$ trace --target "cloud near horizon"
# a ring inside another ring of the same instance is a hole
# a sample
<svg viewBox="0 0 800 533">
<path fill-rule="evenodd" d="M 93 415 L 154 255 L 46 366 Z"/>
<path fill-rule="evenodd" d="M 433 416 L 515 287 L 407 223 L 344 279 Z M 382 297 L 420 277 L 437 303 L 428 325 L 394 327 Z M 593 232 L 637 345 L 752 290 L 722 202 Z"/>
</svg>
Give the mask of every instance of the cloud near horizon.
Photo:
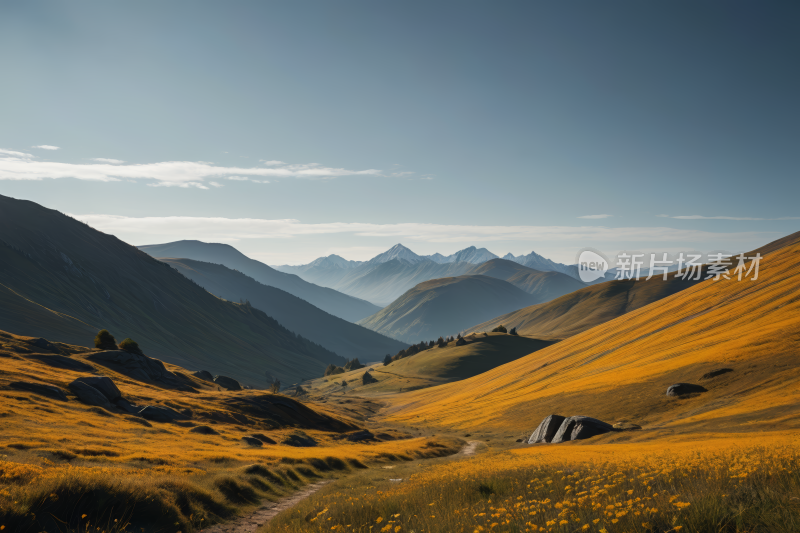
<svg viewBox="0 0 800 533">
<path fill-rule="evenodd" d="M 39 145 L 31 147 L 41 149 L 54 151 L 60 149 L 60 147 L 51 145 Z"/>
<path fill-rule="evenodd" d="M 719 216 L 685 215 L 687 216 L 673 216 L 662 214 L 655 216 L 662 218 L 668 218 L 682 220 L 721 220 L 744 221 L 770 221 L 793 220 L 800 220 L 800 217 L 763 218 L 747 217 Z"/>
<path fill-rule="evenodd" d="M 108 182 L 126 180 L 148 180 L 150 186 L 183 187 L 195 187 L 207 190 L 206 181 L 221 178 L 233 178 L 247 176 L 263 178 L 285 178 L 330 179 L 342 176 L 369 175 L 380 176 L 382 171 L 371 169 L 354 171 L 342 168 L 325 167 L 316 163 L 308 164 L 288 164 L 277 161 L 264 162 L 267 168 L 257 167 L 251 168 L 216 166 L 208 162 L 171 161 L 155 163 L 137 164 L 126 164 L 122 161 L 102 158 L 94 158 L 99 163 L 85 164 L 65 163 L 49 161 L 37 161 L 33 155 L 16 151 L 0 149 L 0 180 L 34 180 L 72 178 L 82 180 Z"/>
<path fill-rule="evenodd" d="M 126 234 L 175 240 L 188 239 L 221 242 L 233 242 L 250 239 L 287 239 L 300 236 L 331 234 L 349 234 L 361 237 L 388 237 L 420 242 L 451 243 L 478 241 L 568 241 L 583 243 L 620 241 L 648 243 L 728 242 L 769 238 L 774 232 L 748 232 L 726 233 L 662 227 L 631 227 L 613 228 L 601 226 L 488 226 L 415 223 L 382 224 L 337 222 L 308 224 L 294 219 L 271 220 L 247 218 L 236 219 L 217 217 L 131 217 L 116 215 L 76 215 L 72 216 L 99 230 L 117 235 Z"/>
<path fill-rule="evenodd" d="M 588 215 L 577 217 L 580 219 L 603 219 L 607 218 L 612 217 L 612 215 L 606 214 L 600 214 L 598 215 Z"/>
</svg>

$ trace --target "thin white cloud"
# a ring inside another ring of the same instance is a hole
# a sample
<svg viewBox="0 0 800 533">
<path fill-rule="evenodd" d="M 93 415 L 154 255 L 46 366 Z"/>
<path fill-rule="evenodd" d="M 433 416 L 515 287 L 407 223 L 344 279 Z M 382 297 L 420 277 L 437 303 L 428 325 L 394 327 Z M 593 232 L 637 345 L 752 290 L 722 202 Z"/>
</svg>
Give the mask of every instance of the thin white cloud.
<svg viewBox="0 0 800 533">
<path fill-rule="evenodd" d="M 223 187 L 223 185 L 217 182 L 212 181 L 208 184 L 214 187 Z"/>
<path fill-rule="evenodd" d="M 780 220 L 800 220 L 800 217 L 763 218 L 749 217 L 721 216 L 708 216 L 696 215 L 676 216 L 664 215 L 655 215 L 662 218 L 669 218 L 681 220 L 721 220 L 744 221 L 762 221 L 769 220 L 773 221 Z"/>
<path fill-rule="evenodd" d="M 264 159 L 260 160 L 259 161 L 266 166 L 278 166 L 285 165 L 286 163 L 276 160 L 262 160 Z"/>
<path fill-rule="evenodd" d="M 31 147 L 41 149 L 54 151 L 60 149 L 60 147 L 51 145 L 39 145 Z"/>
<path fill-rule="evenodd" d="M 225 179 L 233 181 L 250 181 L 250 178 L 239 176 L 228 176 L 230 177 L 226 177 Z"/>
<path fill-rule="evenodd" d="M 91 160 L 103 163 L 116 164 L 122 164 L 126 162 L 127 161 L 122 160 L 107 158 L 91 158 Z"/>
<path fill-rule="evenodd" d="M 216 217 L 129 217 L 117 215 L 71 215 L 98 229 L 111 234 L 149 236 L 154 242 L 163 238 L 231 242 L 250 239 L 286 239 L 300 236 L 334 234 L 347 234 L 363 237 L 387 237 L 422 242 L 448 243 L 500 241 L 560 242 L 567 241 L 579 244 L 590 242 L 614 242 L 649 243 L 732 242 L 744 240 L 763 240 L 774 235 L 769 232 L 743 232 L 727 233 L 663 227 L 634 227 L 612 228 L 600 226 L 484 226 L 413 223 L 383 224 L 337 222 L 308 224 L 292 219 L 275 220 L 246 218 L 236 219 Z"/>
<path fill-rule="evenodd" d="M 360 170 L 326 167 L 316 163 L 306 164 L 277 164 L 268 168 L 218 167 L 209 162 L 172 161 L 143 164 L 113 164 L 106 162 L 87 164 L 77 164 L 35 160 L 30 154 L 8 150 L 0 150 L 0 180 L 36 180 L 70 178 L 83 180 L 109 182 L 124 180 L 151 180 L 155 186 L 168 186 L 208 188 L 202 185 L 204 181 L 230 177 L 281 178 L 329 179 L 345 176 L 354 176 L 358 175 L 381 176 L 380 171 L 375 169 Z"/>
<path fill-rule="evenodd" d="M 576 218 L 585 219 L 603 219 L 607 218 L 612 217 L 612 215 L 606 214 L 601 214 L 597 215 L 587 215 L 578 217 Z"/>
<path fill-rule="evenodd" d="M 414 174 L 414 172 L 410 171 L 402 171 L 404 172 L 400 172 L 392 173 L 391 176 L 396 177 L 400 177 Z"/>
</svg>

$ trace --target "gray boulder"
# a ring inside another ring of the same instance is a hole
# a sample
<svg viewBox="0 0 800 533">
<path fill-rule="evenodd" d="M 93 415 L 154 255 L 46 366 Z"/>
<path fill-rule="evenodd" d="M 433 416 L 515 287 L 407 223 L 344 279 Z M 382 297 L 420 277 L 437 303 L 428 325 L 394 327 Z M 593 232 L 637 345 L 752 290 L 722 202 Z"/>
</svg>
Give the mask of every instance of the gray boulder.
<svg viewBox="0 0 800 533">
<path fill-rule="evenodd" d="M 112 410 L 112 406 L 111 404 L 104 394 L 94 387 L 84 382 L 76 380 L 69 384 L 70 391 L 77 396 L 80 401 L 89 405 L 101 407 L 107 410 Z"/>
<path fill-rule="evenodd" d="M 243 390 L 239 382 L 232 378 L 220 375 L 214 376 L 213 382 L 222 387 L 228 390 Z"/>
<path fill-rule="evenodd" d="M 109 367 L 125 375 L 141 381 L 152 381 L 171 386 L 178 387 L 182 385 L 174 374 L 168 371 L 160 360 L 148 357 L 144 355 L 122 350 L 108 350 L 94 353 L 88 356 L 89 359 Z"/>
<path fill-rule="evenodd" d="M 297 447 L 312 447 L 317 446 L 317 442 L 311 437 L 303 432 L 299 431 L 283 439 L 280 443 L 287 445 Z"/>
<path fill-rule="evenodd" d="M 61 401 L 68 401 L 68 398 L 63 390 L 54 386 L 31 382 L 19 381 L 9 383 L 9 387 L 13 389 L 37 394 Z"/>
<path fill-rule="evenodd" d="M 189 430 L 189 432 L 202 434 L 205 435 L 219 435 L 219 433 L 215 430 L 209 426 L 205 425 L 197 426 Z"/>
<path fill-rule="evenodd" d="M 613 426 L 597 419 L 580 415 L 582 416 L 573 416 L 565 419 L 552 439 L 551 443 L 557 443 L 569 441 L 586 439 L 597 435 L 614 431 Z"/>
<path fill-rule="evenodd" d="M 101 392 L 108 400 L 113 402 L 122 396 L 121 392 L 110 378 L 102 376 L 93 376 L 89 377 L 81 377 L 74 381 L 82 382 L 93 387 Z"/>
<path fill-rule="evenodd" d="M 259 440 L 263 443 L 268 444 L 277 444 L 276 441 L 265 435 L 260 433 L 255 433 L 257 434 L 252 434 L 251 436 Z"/>
<path fill-rule="evenodd" d="M 550 443 L 563 422 L 567 418 L 562 416 L 553 414 L 545 418 L 531 435 L 527 442 L 528 444 L 541 443 Z"/>
<path fill-rule="evenodd" d="M 120 397 L 115 400 L 114 403 L 117 407 L 130 414 L 137 414 L 141 411 L 143 407 L 132 404 L 127 400 Z"/>
<path fill-rule="evenodd" d="M 689 394 L 707 392 L 707 389 L 699 385 L 686 383 L 678 383 L 670 386 L 667 390 L 666 396 L 675 397 Z"/>
<path fill-rule="evenodd" d="M 159 422 L 170 422 L 178 420 L 184 420 L 188 417 L 177 411 L 171 408 L 162 406 L 146 406 L 139 411 L 138 415 L 148 420 Z"/>
<path fill-rule="evenodd" d="M 201 370 L 193 373 L 192 375 L 199 378 L 213 383 L 214 379 L 213 375 L 209 372 L 205 370 Z"/>
</svg>

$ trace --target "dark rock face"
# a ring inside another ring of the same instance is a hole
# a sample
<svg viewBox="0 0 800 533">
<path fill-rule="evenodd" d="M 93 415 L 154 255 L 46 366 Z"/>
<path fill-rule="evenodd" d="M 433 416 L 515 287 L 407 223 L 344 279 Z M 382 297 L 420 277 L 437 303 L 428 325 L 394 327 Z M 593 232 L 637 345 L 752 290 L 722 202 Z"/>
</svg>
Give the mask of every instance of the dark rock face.
<svg viewBox="0 0 800 533">
<path fill-rule="evenodd" d="M 9 387 L 13 389 L 37 394 L 61 401 L 68 401 L 68 398 L 63 390 L 54 386 L 31 382 L 20 381 L 9 383 Z"/>
<path fill-rule="evenodd" d="M 192 375 L 199 378 L 213 383 L 214 379 L 213 375 L 209 372 L 205 370 L 199 370 L 201 371 L 194 372 Z"/>
<path fill-rule="evenodd" d="M 550 442 L 557 443 L 575 440 L 580 440 L 592 437 L 601 434 L 614 431 L 612 426 L 602 421 L 586 416 L 572 416 L 564 420 Z"/>
<path fill-rule="evenodd" d="M 313 447 L 317 445 L 317 443 L 314 439 L 303 432 L 297 432 L 284 439 L 281 443 L 286 445 L 298 447 Z"/>
<path fill-rule="evenodd" d="M 268 444 L 276 444 L 278 443 L 274 440 L 263 434 L 258 433 L 256 434 L 252 434 L 251 436 L 259 440 L 263 443 Z"/>
<path fill-rule="evenodd" d="M 372 376 L 369 372 L 365 372 L 362 377 L 362 384 L 365 385 L 378 382 L 378 380 Z"/>
<path fill-rule="evenodd" d="M 678 383 L 670 386 L 667 390 L 666 395 L 673 397 L 685 395 L 694 393 L 698 393 L 707 392 L 707 389 L 699 385 L 686 383 Z"/>
<path fill-rule="evenodd" d="M 550 443 L 566 417 L 553 414 L 545 418 L 531 435 L 527 442 L 528 444 L 541 443 Z"/>
<path fill-rule="evenodd" d="M 162 406 L 147 406 L 140 410 L 138 414 L 145 419 L 158 422 L 170 422 L 178 420 L 186 420 L 186 416 L 171 408 Z"/>
<path fill-rule="evenodd" d="M 733 372 L 733 369 L 729 368 L 720 368 L 707 373 L 702 376 L 701 379 L 705 380 L 713 378 L 726 373 Z"/>
<path fill-rule="evenodd" d="M 36 360 L 51 367 L 77 371 L 93 371 L 94 367 L 83 362 L 69 357 L 58 355 L 32 354 L 27 358 Z"/>
<path fill-rule="evenodd" d="M 137 406 L 131 403 L 127 400 L 123 398 L 118 398 L 113 402 L 117 407 L 130 414 L 138 414 L 142 410 L 143 406 Z"/>
<path fill-rule="evenodd" d="M 70 391 L 77 396 L 80 401 L 89 405 L 101 407 L 107 410 L 112 410 L 112 405 L 103 393 L 89 384 L 76 380 L 69 384 Z"/>
<path fill-rule="evenodd" d="M 52 352 L 59 353 L 60 349 L 54 344 L 50 342 L 43 338 L 36 338 L 26 341 L 30 344 L 38 348 Z"/>
<path fill-rule="evenodd" d="M 219 435 L 219 433 L 215 430 L 209 426 L 205 425 L 200 425 L 202 426 L 197 426 L 189 430 L 189 432 L 202 434 L 205 435 Z"/>
<path fill-rule="evenodd" d="M 122 350 L 108 350 L 94 353 L 87 357 L 91 360 L 109 367 L 125 375 L 141 381 L 152 381 L 173 387 L 180 387 L 181 383 L 174 374 L 168 371 L 160 360 Z"/>
<path fill-rule="evenodd" d="M 77 379 L 76 381 L 82 382 L 93 387 L 98 390 L 110 401 L 114 401 L 122 397 L 122 395 L 120 391 L 111 379 L 107 377 L 95 376 L 90 377 L 82 377 Z"/>
<path fill-rule="evenodd" d="M 361 430 L 346 435 L 346 439 L 351 442 L 356 442 L 371 441 L 376 440 L 374 434 L 367 430 Z"/>
<path fill-rule="evenodd" d="M 246 436 L 241 438 L 241 440 L 247 444 L 251 446 L 255 446 L 259 447 L 263 446 L 263 443 L 258 439 L 254 437 L 250 436 Z"/>
<path fill-rule="evenodd" d="M 222 375 L 218 375 L 213 378 L 213 382 L 225 389 L 230 390 L 243 390 L 239 382 L 231 378 Z"/>
</svg>

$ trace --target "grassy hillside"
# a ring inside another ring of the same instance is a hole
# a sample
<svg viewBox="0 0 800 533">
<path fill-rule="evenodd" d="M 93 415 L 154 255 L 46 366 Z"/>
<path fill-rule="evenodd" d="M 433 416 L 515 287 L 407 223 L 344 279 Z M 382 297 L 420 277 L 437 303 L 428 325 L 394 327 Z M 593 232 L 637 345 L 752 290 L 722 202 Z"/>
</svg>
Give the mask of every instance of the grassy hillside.
<svg viewBox="0 0 800 533">
<path fill-rule="evenodd" d="M 483 275 L 505 280 L 537 298 L 535 303 L 543 303 L 586 287 L 585 284 L 568 275 L 553 271 L 538 271 L 509 260 L 501 259 L 494 259 L 478 265 L 466 273 L 470 275 Z"/>
<path fill-rule="evenodd" d="M 336 410 L 338 406 L 303 402 L 282 395 L 250 390 L 226 391 L 191 375 L 186 369 L 166 363 L 166 370 L 181 381 L 184 390 L 164 387 L 155 382 L 142 382 L 96 362 L 93 349 L 0 332 L 0 417 L 3 429 L 0 438 L 0 523 L 5 531 L 185 531 L 197 531 L 290 494 L 306 484 L 360 470 L 371 464 L 451 454 L 459 444 L 452 439 L 406 439 L 392 431 L 382 433 L 378 442 L 354 443 L 342 438 L 343 434 L 363 427 L 361 421 Z M 135 405 L 174 409 L 182 415 L 179 420 L 168 422 L 133 414 L 111 405 L 106 408 L 88 405 L 73 395 L 68 385 L 79 377 L 104 376 L 111 379 L 126 400 Z M 64 395 L 61 400 L 19 388 L 18 382 L 35 383 L 56 388 Z M 296 447 L 287 440 L 300 431 L 317 442 L 314 447 Z M 52 357 L 85 367 L 80 371 L 51 366 Z M 255 446 L 241 439 L 255 435 L 266 444 Z"/>
<path fill-rule="evenodd" d="M 466 430 L 478 427 L 528 432 L 549 414 L 586 415 L 612 422 L 625 419 L 645 427 L 644 436 L 695 431 L 745 432 L 800 427 L 800 362 L 796 356 L 800 349 L 800 268 L 800 244 L 795 243 L 770 253 L 762 261 L 758 281 L 709 280 L 645 306 L 516 361 L 461 382 L 395 396 L 390 419 L 401 422 L 456 427 Z M 667 386 L 681 382 L 700 384 L 709 391 L 680 399 L 666 397 Z M 734 370 L 710 379 L 701 378 L 709 371 L 725 367 Z"/>
<path fill-rule="evenodd" d="M 90 344 L 99 328 L 109 329 L 119 342 L 127 337 L 134 338 L 148 355 L 195 370 L 205 369 L 215 374 L 229 375 L 247 384 L 263 386 L 265 371 L 287 383 L 319 374 L 331 362 L 343 362 L 342 358 L 286 329 L 262 311 L 215 297 L 170 267 L 114 237 L 95 230 L 58 212 L 33 203 L 0 196 L 0 328 L 33 336 L 58 338 L 73 344 Z"/>
<path fill-rule="evenodd" d="M 393 362 L 388 365 L 376 364 L 369 367 L 331 376 L 319 378 L 303 384 L 311 393 L 324 395 L 344 393 L 368 397 L 420 389 L 461 380 L 472 377 L 551 345 L 554 342 L 500 333 L 491 333 L 487 336 L 479 335 L 464 338 L 467 344 L 458 347 L 454 340 L 442 348 L 436 347 Z M 360 378 L 367 370 L 378 382 L 364 385 Z M 341 385 L 342 381 L 348 381 L 347 388 Z"/>
<path fill-rule="evenodd" d="M 348 359 L 359 358 L 363 361 L 373 361 L 381 359 L 386 353 L 394 353 L 406 347 L 405 344 L 327 313 L 299 298 L 280 289 L 264 285 L 244 274 L 220 265 L 186 259 L 159 258 L 211 293 L 231 301 L 248 300 L 254 307 L 263 311 L 277 320 L 285 327 L 327 348 Z"/>
<path fill-rule="evenodd" d="M 469 325 L 506 311 L 519 308 L 531 303 L 535 298 L 505 281 L 486 276 L 464 276 L 435 279 L 421 283 L 408 291 L 391 304 L 374 315 L 358 323 L 385 335 L 410 342 L 417 342 L 454 334 Z"/>
<path fill-rule="evenodd" d="M 153 257 L 185 258 L 223 265 L 241 272 L 263 284 L 281 289 L 310 303 L 316 307 L 330 314 L 351 322 L 355 322 L 377 312 L 380 308 L 370 302 L 344 294 L 333 289 L 316 285 L 308 282 L 295 275 L 277 271 L 265 264 L 249 258 L 230 245 L 187 240 L 164 244 L 139 246 L 139 248 Z"/>
</svg>

